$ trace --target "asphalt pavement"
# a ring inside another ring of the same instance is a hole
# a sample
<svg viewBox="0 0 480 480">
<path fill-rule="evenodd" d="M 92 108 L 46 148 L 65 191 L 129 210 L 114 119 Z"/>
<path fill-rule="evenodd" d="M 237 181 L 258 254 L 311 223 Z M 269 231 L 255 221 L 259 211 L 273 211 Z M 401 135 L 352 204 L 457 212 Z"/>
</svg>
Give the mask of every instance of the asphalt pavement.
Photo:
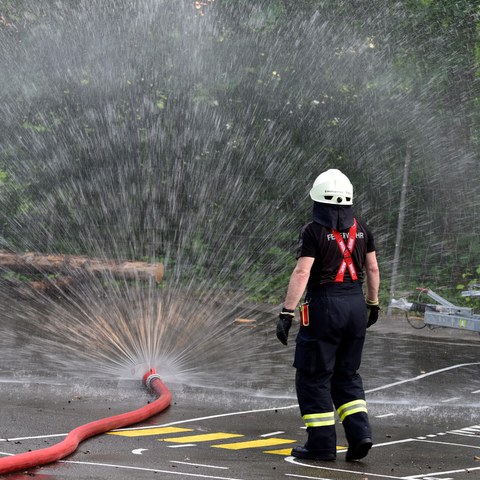
<svg viewBox="0 0 480 480">
<path fill-rule="evenodd" d="M 46 479 L 129 479 L 134 478 L 247 480 L 288 478 L 345 480 L 382 478 L 396 480 L 472 480 L 480 476 L 480 336 L 473 332 L 441 328 L 414 330 L 400 315 L 391 319 L 384 318 L 369 330 L 361 370 L 367 395 L 368 408 L 374 433 L 374 448 L 362 462 L 345 462 L 346 444 L 341 425 L 337 424 L 337 460 L 333 462 L 300 461 L 290 456 L 291 447 L 305 442 L 306 434 L 302 424 L 292 386 L 294 373 L 289 363 L 285 369 L 285 394 L 268 394 L 268 390 L 227 389 L 169 383 L 173 398 L 171 406 L 164 412 L 139 425 L 97 436 L 82 442 L 77 451 L 62 461 L 7 476 L 13 479 L 39 478 Z M 0 382 L 0 455 L 10 455 L 57 444 L 75 426 L 142 407 L 153 398 L 139 382 L 130 380 L 71 379 L 59 376 L 25 374 L 6 365 L 22 353 L 3 348 L 3 367 Z M 285 358 L 293 354 L 293 346 L 289 346 Z M 41 362 L 33 370 L 43 371 Z"/>
</svg>

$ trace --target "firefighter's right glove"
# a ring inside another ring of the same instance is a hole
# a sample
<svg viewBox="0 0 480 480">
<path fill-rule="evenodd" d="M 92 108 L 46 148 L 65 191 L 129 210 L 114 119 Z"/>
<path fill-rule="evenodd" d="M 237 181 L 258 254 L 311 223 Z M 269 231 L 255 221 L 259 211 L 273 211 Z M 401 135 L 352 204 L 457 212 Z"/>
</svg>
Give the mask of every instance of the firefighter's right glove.
<svg viewBox="0 0 480 480">
<path fill-rule="evenodd" d="M 288 335 L 293 320 L 295 316 L 294 310 L 290 310 L 285 308 L 284 307 L 279 315 L 279 318 L 277 324 L 276 333 L 277 337 L 283 345 L 287 345 Z"/>
<path fill-rule="evenodd" d="M 367 328 L 368 328 L 376 323 L 378 319 L 380 309 L 378 300 L 374 301 L 372 301 L 368 299 L 366 299 L 366 303 L 368 315 Z"/>
</svg>

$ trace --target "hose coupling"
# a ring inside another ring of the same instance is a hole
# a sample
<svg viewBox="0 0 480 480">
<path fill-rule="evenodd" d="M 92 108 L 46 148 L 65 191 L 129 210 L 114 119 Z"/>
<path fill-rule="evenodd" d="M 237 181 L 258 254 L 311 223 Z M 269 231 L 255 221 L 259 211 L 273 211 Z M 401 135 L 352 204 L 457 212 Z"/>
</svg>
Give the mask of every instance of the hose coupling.
<svg viewBox="0 0 480 480">
<path fill-rule="evenodd" d="M 149 375 L 145 382 L 146 387 L 151 390 L 153 390 L 151 387 L 151 382 L 152 384 L 153 380 L 158 379 L 161 381 L 161 379 L 160 375 L 156 374 L 152 374 L 150 375 Z"/>
</svg>

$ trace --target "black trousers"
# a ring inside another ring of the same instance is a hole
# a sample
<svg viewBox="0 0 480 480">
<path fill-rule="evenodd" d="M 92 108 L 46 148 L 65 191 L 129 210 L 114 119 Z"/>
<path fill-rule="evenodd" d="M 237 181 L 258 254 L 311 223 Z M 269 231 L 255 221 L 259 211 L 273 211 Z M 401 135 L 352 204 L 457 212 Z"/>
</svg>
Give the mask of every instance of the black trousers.
<svg viewBox="0 0 480 480">
<path fill-rule="evenodd" d="M 308 326 L 301 326 L 297 336 L 294 366 L 296 370 L 296 391 L 302 417 L 307 427 L 308 439 L 306 445 L 308 449 L 321 453 L 336 453 L 335 415 L 342 421 L 348 443 L 355 444 L 358 440 L 372 436 L 366 405 L 362 379 L 358 372 L 360 366 L 366 331 L 367 313 L 361 285 L 355 283 L 350 285 L 334 284 L 308 298 L 310 322 Z"/>
</svg>

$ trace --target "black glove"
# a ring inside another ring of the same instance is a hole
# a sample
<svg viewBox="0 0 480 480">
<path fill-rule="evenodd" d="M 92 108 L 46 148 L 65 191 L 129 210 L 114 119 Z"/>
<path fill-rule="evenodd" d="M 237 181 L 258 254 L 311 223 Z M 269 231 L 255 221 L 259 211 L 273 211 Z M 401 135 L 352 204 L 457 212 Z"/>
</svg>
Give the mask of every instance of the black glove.
<svg viewBox="0 0 480 480">
<path fill-rule="evenodd" d="M 367 328 L 368 328 L 376 323 L 378 319 L 379 315 L 380 308 L 378 303 L 378 299 L 377 301 L 373 301 L 366 299 L 366 303 L 368 314 Z"/>
<path fill-rule="evenodd" d="M 279 315 L 279 318 L 277 323 L 276 334 L 278 338 L 282 344 L 287 345 L 288 334 L 291 327 L 292 321 L 295 317 L 294 310 L 290 310 L 285 308 L 284 307 Z"/>
</svg>

